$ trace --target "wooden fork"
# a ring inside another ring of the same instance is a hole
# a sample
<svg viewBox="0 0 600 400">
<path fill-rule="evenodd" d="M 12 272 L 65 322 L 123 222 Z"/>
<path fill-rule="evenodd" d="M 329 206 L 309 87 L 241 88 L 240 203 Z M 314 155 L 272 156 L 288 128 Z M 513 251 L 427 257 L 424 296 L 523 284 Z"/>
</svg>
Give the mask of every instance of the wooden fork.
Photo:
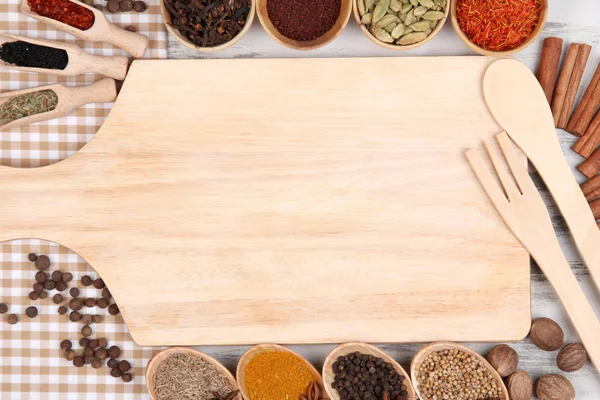
<svg viewBox="0 0 600 400">
<path fill-rule="evenodd" d="M 467 150 L 466 156 L 482 186 L 506 224 L 532 256 L 543 271 L 558 295 L 596 368 L 600 371 L 600 323 L 572 272 L 563 254 L 555 234 L 549 214 L 541 196 L 538 192 L 523 163 L 518 157 L 507 134 L 503 132 L 496 137 L 512 175 L 506 169 L 503 162 L 492 146 L 492 141 L 486 141 L 485 146 L 501 184 L 497 183 L 485 162 L 475 149 Z"/>
</svg>

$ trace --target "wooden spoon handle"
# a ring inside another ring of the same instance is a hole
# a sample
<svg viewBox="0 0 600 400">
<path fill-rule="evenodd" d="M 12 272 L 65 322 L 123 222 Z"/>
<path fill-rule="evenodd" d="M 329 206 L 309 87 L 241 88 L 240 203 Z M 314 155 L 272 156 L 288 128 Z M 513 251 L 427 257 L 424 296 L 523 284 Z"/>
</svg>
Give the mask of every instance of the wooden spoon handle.
<svg viewBox="0 0 600 400">
<path fill-rule="evenodd" d="M 105 41 L 125 50 L 136 58 L 142 58 L 149 44 L 149 38 L 141 34 L 127 31 L 111 23 L 107 32 Z"/>
<path fill-rule="evenodd" d="M 70 94 L 69 99 L 66 99 L 69 103 L 67 107 L 69 111 L 82 105 L 93 103 L 113 102 L 117 96 L 115 79 L 107 78 L 90 85 L 69 89 Z"/>
<path fill-rule="evenodd" d="M 85 60 L 90 72 L 97 73 L 118 80 L 124 80 L 126 76 L 129 62 L 128 58 L 124 56 L 114 56 L 110 57 L 106 56 L 94 56 L 84 53 Z"/>
</svg>

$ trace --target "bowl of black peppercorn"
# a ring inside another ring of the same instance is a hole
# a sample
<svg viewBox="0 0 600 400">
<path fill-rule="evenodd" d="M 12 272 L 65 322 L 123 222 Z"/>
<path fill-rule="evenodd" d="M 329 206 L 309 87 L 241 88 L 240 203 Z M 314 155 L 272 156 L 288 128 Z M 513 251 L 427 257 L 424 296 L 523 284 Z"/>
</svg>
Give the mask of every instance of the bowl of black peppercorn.
<svg viewBox="0 0 600 400">
<path fill-rule="evenodd" d="M 323 365 L 323 383 L 330 400 L 351 400 L 356 398 L 374 400 L 416 400 L 416 394 L 409 377 L 405 370 L 392 358 L 376 347 L 365 343 L 347 343 L 339 346 L 330 352 Z"/>
</svg>

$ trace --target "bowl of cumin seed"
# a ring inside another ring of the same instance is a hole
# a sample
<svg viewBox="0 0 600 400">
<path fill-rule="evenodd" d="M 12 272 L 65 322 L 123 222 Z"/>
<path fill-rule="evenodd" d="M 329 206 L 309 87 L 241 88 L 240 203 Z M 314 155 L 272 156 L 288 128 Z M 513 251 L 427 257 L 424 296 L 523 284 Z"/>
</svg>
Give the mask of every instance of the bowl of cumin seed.
<svg viewBox="0 0 600 400">
<path fill-rule="evenodd" d="M 165 22 L 167 30 L 179 43 L 191 49 L 201 52 L 215 52 L 223 50 L 235 44 L 245 35 L 252 25 L 256 11 L 255 0 L 161 0 L 161 13 Z"/>
</svg>

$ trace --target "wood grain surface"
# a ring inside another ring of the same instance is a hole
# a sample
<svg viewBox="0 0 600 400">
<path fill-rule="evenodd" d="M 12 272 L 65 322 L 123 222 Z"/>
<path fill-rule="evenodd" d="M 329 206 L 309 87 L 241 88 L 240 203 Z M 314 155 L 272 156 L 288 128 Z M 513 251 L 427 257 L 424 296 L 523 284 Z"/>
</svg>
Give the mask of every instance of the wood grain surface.
<svg viewBox="0 0 600 400">
<path fill-rule="evenodd" d="M 490 59 L 482 57 L 414 59 L 143 61 L 135 62 L 109 118 L 94 139 L 72 158 L 51 166 L 32 170 L 0 168 L 0 190 L 4 193 L 0 215 L 0 240 L 27 237 L 49 239 L 73 249 L 89 262 L 106 281 L 122 311 L 134 339 L 141 345 L 342 342 L 356 340 L 372 342 L 404 342 L 428 340 L 481 341 L 517 340 L 525 336 L 530 324 L 529 258 L 490 205 L 464 159 L 464 150 L 499 132 L 483 101 L 480 82 Z"/>
</svg>

